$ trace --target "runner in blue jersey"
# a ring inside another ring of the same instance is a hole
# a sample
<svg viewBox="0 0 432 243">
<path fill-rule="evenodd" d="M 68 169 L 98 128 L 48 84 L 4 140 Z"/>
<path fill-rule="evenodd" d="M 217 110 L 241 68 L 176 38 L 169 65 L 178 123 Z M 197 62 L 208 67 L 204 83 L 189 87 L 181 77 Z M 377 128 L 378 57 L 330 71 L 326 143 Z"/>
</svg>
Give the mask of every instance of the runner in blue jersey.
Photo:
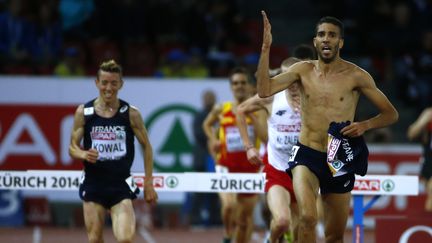
<svg viewBox="0 0 432 243">
<path fill-rule="evenodd" d="M 89 242 L 103 242 L 103 230 L 105 222 L 105 217 L 107 210 L 111 213 L 113 232 L 118 242 L 132 242 L 135 234 L 135 227 L 136 223 L 132 200 L 137 197 L 139 190 L 132 177 L 130 171 L 134 158 L 134 137 L 136 137 L 144 151 L 144 166 L 145 170 L 144 195 L 146 202 L 155 203 L 158 197 L 153 187 L 152 181 L 153 161 L 152 148 L 140 113 L 137 109 L 117 97 L 119 91 L 123 85 L 121 66 L 112 60 L 100 64 L 95 83 L 99 91 L 99 97 L 79 106 L 75 112 L 74 121 L 69 152 L 72 158 L 84 160 L 84 172 L 78 195 L 83 201 L 84 218 Z M 83 148 L 80 144 L 83 139 Z"/>
</svg>

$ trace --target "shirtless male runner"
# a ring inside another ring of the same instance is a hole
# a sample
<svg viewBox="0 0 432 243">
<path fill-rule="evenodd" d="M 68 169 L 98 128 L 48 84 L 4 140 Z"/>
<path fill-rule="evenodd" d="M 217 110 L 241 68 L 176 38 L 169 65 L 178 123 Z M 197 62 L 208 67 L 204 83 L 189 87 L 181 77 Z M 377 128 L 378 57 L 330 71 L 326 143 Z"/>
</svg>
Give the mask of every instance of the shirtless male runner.
<svg viewBox="0 0 432 243">
<path fill-rule="evenodd" d="M 290 159 L 295 194 L 299 207 L 299 215 L 300 219 L 298 238 L 299 242 L 316 242 L 315 228 L 317 221 L 316 199 L 320 188 L 323 202 L 326 242 L 342 242 L 349 212 L 351 193 L 358 167 L 367 164 L 367 148 L 361 147 L 362 152 L 354 157 L 354 161 L 347 159 L 341 163 L 349 169 L 340 175 L 335 172 L 328 160 L 327 152 L 331 123 L 336 122 L 338 127 L 343 122 L 349 121 L 348 125 L 337 131 L 348 141 L 360 138 L 366 130 L 387 126 L 398 120 L 398 112 L 383 93 L 377 88 L 373 79 L 367 72 L 354 64 L 342 59 L 338 54 L 344 43 L 344 33 L 343 24 L 337 19 L 333 17 L 325 17 L 319 20 L 316 26 L 316 34 L 313 41 L 319 60 L 299 62 L 291 66 L 288 71 L 272 78 L 269 77 L 269 57 L 272 40 L 271 26 L 264 11 L 262 11 L 264 24 L 263 41 L 260 59 L 256 73 L 258 93 L 260 97 L 267 97 L 287 88 L 296 81 L 300 84 L 301 121 L 301 129 L 298 146 L 293 146 Z M 360 94 L 362 94 L 378 108 L 379 114 L 367 120 L 361 121 L 353 121 Z M 364 167 L 360 174 L 365 174 Z"/>
</svg>

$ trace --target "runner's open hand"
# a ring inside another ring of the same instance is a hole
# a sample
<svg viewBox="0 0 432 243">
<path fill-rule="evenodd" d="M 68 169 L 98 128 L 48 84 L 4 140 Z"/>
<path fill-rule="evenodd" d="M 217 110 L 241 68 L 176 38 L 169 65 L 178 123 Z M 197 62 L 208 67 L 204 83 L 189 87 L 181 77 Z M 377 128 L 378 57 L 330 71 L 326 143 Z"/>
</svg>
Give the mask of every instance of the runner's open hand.
<svg viewBox="0 0 432 243">
<path fill-rule="evenodd" d="M 271 25 L 269 21 L 265 12 L 266 11 L 261 11 L 263 18 L 263 28 L 264 26 L 263 34 L 263 38 L 262 49 L 265 50 L 269 49 L 272 43 Z"/>
</svg>

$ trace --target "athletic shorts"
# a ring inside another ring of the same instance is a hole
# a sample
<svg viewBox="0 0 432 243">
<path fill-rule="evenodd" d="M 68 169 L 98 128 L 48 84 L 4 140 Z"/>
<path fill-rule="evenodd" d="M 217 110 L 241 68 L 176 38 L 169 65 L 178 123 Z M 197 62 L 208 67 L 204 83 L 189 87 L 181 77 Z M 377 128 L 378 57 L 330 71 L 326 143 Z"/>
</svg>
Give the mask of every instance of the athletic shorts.
<svg viewBox="0 0 432 243">
<path fill-rule="evenodd" d="M 295 194 L 294 193 L 293 184 L 291 176 L 287 173 L 276 169 L 268 163 L 266 163 L 264 169 L 263 173 L 266 173 L 266 177 L 265 192 L 267 193 L 272 186 L 277 185 L 281 186 L 287 190 L 290 193 L 292 202 L 296 202 Z"/>
<path fill-rule="evenodd" d="M 313 172 L 318 179 L 320 184 L 320 194 L 333 193 L 344 193 L 352 191 L 354 184 L 355 178 L 354 173 L 348 173 L 337 177 L 333 177 L 327 164 L 327 153 L 318 151 L 299 143 L 295 146 L 293 146 L 292 154 L 291 155 L 289 165 L 290 165 L 289 170 L 292 170 L 295 166 L 302 165 L 306 166 L 309 170 Z"/>
<path fill-rule="evenodd" d="M 79 188 L 79 195 L 82 200 L 88 202 L 94 202 L 102 205 L 104 208 L 109 209 L 120 202 L 125 199 L 130 199 L 132 200 L 136 198 L 140 191 L 134 182 L 132 176 L 125 180 L 115 181 L 98 181 L 85 178 L 81 184 Z"/>
<path fill-rule="evenodd" d="M 226 167 L 228 170 L 228 172 L 235 173 L 254 173 L 259 172 L 261 166 L 252 164 L 251 163 L 247 161 L 247 162 L 236 163 L 222 164 L 220 165 Z"/>
</svg>

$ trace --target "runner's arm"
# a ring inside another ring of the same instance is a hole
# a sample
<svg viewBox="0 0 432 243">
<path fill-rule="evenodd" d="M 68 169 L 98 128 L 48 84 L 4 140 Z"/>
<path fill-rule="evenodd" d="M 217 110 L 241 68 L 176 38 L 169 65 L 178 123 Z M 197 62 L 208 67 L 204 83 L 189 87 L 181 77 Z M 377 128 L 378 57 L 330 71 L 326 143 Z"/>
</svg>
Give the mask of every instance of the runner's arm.
<svg viewBox="0 0 432 243">
<path fill-rule="evenodd" d="M 151 144 L 149 140 L 147 131 L 145 127 L 144 122 L 140 113 L 138 109 L 131 106 L 129 114 L 131 126 L 135 136 L 139 142 L 143 151 L 144 155 L 144 165 L 145 173 L 144 190 L 144 194 L 145 200 L 149 203 L 156 203 L 158 196 L 154 189 L 153 184 L 153 152 Z"/>
<path fill-rule="evenodd" d="M 296 81 L 300 79 L 300 76 L 295 72 L 291 72 L 289 71 L 276 76 L 277 77 L 269 78 L 269 60 L 270 50 L 272 42 L 271 25 L 264 11 L 261 11 L 263 19 L 263 23 L 264 27 L 263 32 L 263 40 L 260 57 L 256 73 L 255 75 L 257 80 L 257 89 L 259 97 L 265 98 L 270 96 L 280 91 L 285 89 L 289 86 Z"/>
<path fill-rule="evenodd" d="M 363 135 L 365 131 L 372 129 L 384 127 L 390 125 L 394 123 L 398 120 L 399 114 L 395 108 L 388 99 L 377 87 L 372 77 L 364 70 L 361 70 L 353 73 L 354 77 L 359 83 L 358 87 L 362 93 L 370 101 L 377 107 L 380 113 L 377 115 L 369 119 L 363 121 L 351 123 L 349 126 L 344 127 L 341 131 L 345 136 L 354 137 Z"/>
<path fill-rule="evenodd" d="M 408 140 L 412 140 L 419 136 L 421 133 L 426 127 L 429 122 L 432 121 L 432 107 L 430 108 L 428 108 L 423 111 L 415 122 L 410 125 L 408 129 L 407 136 L 410 139 Z"/>
<path fill-rule="evenodd" d="M 98 158 L 98 151 L 94 149 L 84 150 L 81 147 L 81 141 L 84 135 L 84 126 L 85 122 L 84 115 L 84 105 L 79 105 L 74 115 L 74 121 L 72 130 L 71 135 L 69 150 L 69 154 L 72 158 L 81 160 L 85 160 L 91 163 L 95 163 Z"/>
<path fill-rule="evenodd" d="M 219 114 L 221 113 L 222 105 L 218 104 L 214 106 L 205 119 L 202 125 L 203 129 L 208 141 L 208 146 L 209 152 L 213 159 L 217 162 L 216 156 L 219 151 L 220 147 L 220 143 L 217 137 L 216 136 L 216 132 L 214 128 L 214 126 L 217 122 L 219 119 Z"/>
</svg>

